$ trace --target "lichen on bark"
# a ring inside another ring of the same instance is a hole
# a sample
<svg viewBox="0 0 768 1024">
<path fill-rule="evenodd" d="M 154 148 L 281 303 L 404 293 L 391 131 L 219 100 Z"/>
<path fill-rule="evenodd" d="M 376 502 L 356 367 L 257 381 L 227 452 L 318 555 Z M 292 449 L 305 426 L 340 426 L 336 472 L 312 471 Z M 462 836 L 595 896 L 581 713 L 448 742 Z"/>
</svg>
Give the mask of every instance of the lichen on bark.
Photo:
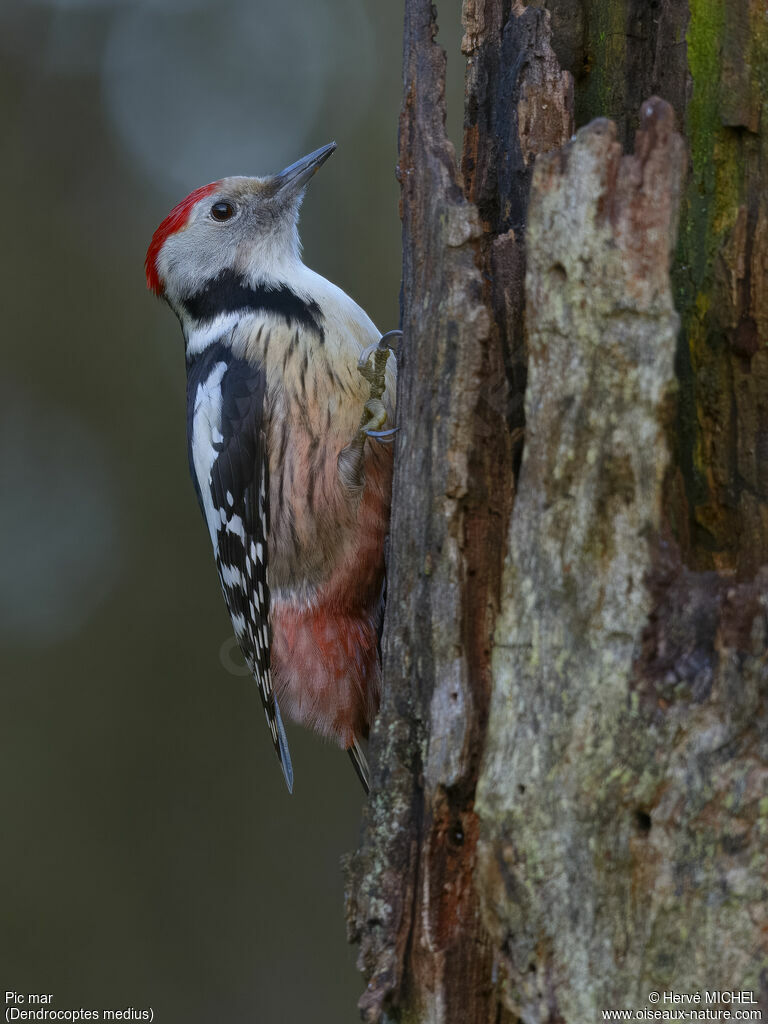
<svg viewBox="0 0 768 1024">
<path fill-rule="evenodd" d="M 762 695 L 768 679 L 765 589 L 738 591 L 709 576 L 683 573 L 676 546 L 662 531 L 662 505 L 678 323 L 668 273 L 684 165 L 683 148 L 669 105 L 655 99 L 643 105 L 635 156 L 622 158 L 612 123 L 594 121 L 565 149 L 537 161 L 528 228 L 527 317 L 530 355 L 526 410 L 526 448 L 512 520 L 493 664 L 493 696 L 476 808 L 480 821 L 478 874 L 486 919 L 496 940 L 506 1006 L 528 1024 L 593 1021 L 604 1007 L 645 1005 L 648 991 L 671 987 L 682 993 L 741 986 L 759 993 L 766 961 L 764 815 L 759 798 L 767 783 Z"/>
<path fill-rule="evenodd" d="M 768 298 L 768 208 L 764 199 L 768 30 L 756 0 L 464 0 L 467 107 L 460 174 L 444 126 L 444 62 L 430 0 L 406 0 L 405 91 L 399 139 L 404 231 L 403 341 L 382 707 L 372 738 L 373 787 L 360 849 L 350 863 L 348 915 L 368 985 L 360 1004 L 366 1020 L 443 1024 L 585 1024 L 610 1007 L 643 1007 L 648 991 L 745 988 L 768 1013 L 768 569 Z M 640 99 L 657 91 L 668 98 L 688 136 L 687 158 L 668 103 Z M 603 112 L 568 145 L 574 107 L 583 120 Z M 621 156 L 639 122 L 635 154 Z M 669 277 L 678 210 L 682 229 Z"/>
<path fill-rule="evenodd" d="M 462 175 L 445 132 L 443 88 L 446 57 L 435 41 L 435 13 L 429 0 L 407 0 L 405 27 L 405 93 L 400 125 L 400 164 L 404 239 L 403 340 L 399 365 L 397 446 L 388 581 L 388 621 L 383 640 L 384 694 L 371 744 L 373 783 L 360 849 L 349 864 L 348 921 L 369 984 L 359 1004 L 366 1020 L 375 1021 L 394 1011 L 399 1018 L 454 1024 L 459 1006 L 464 1019 L 483 1024 L 511 1024 L 512 1018 L 499 1002 L 493 978 L 493 951 L 480 911 L 474 878 L 477 820 L 472 807 L 489 700 L 491 635 L 498 606 L 505 530 L 514 489 L 512 452 L 523 387 L 522 259 L 528 187 L 536 154 L 562 142 L 572 128 L 571 83 L 560 69 L 549 42 L 548 14 L 510 5 L 494 0 L 466 5 L 467 52 L 482 76 L 467 79 L 468 109 Z M 549 103 L 551 117 L 542 117 L 542 103 Z"/>
</svg>

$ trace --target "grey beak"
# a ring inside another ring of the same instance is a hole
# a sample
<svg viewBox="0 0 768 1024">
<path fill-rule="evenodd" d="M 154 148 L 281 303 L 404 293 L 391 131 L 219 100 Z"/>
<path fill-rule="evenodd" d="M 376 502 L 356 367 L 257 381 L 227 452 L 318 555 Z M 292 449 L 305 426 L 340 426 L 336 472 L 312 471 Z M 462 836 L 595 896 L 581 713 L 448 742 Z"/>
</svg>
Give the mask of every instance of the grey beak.
<svg viewBox="0 0 768 1024">
<path fill-rule="evenodd" d="M 306 156 L 291 165 L 274 177 L 275 195 L 282 195 L 289 197 L 296 195 L 301 191 L 315 173 L 331 155 L 337 147 L 335 142 L 331 142 Z"/>
</svg>

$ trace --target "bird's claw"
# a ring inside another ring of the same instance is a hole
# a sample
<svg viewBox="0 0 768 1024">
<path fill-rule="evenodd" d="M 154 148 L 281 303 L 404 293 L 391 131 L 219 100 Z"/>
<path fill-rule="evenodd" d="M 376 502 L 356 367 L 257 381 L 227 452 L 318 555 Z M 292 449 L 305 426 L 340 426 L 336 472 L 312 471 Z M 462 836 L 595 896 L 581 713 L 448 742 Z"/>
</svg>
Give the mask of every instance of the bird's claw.
<svg viewBox="0 0 768 1024">
<path fill-rule="evenodd" d="M 399 345 L 399 341 L 403 335 L 403 331 L 399 329 L 394 329 L 383 334 L 378 344 L 380 348 L 387 347 L 396 355 Z M 397 343 L 392 343 L 394 339 L 397 339 Z"/>
<path fill-rule="evenodd" d="M 394 350 L 391 343 L 395 337 L 401 337 L 400 330 L 386 333 L 378 341 L 364 349 L 359 355 L 358 370 L 369 386 L 369 396 L 364 406 L 357 432 L 353 440 L 339 453 L 338 464 L 342 479 L 349 488 L 360 488 L 364 482 L 364 453 L 366 439 L 386 444 L 391 442 L 397 432 L 397 427 L 384 429 L 388 419 L 386 407 L 382 400 L 386 387 L 386 367 L 390 352 Z"/>
<path fill-rule="evenodd" d="M 394 351 L 391 341 L 402 336 L 402 331 L 388 331 L 378 341 L 361 351 L 356 364 L 360 375 L 369 384 L 369 397 L 362 412 L 355 439 L 343 453 L 343 470 L 348 480 L 358 484 L 362 476 L 362 454 L 365 448 L 367 437 L 382 444 L 389 444 L 397 432 L 397 427 L 384 428 L 387 421 L 387 411 L 382 398 L 387 385 L 386 380 L 387 361 L 390 352 Z"/>
<path fill-rule="evenodd" d="M 395 427 L 385 430 L 364 430 L 366 437 L 375 439 L 383 443 L 390 443 L 393 439 L 395 434 L 399 431 L 400 427 Z"/>
<path fill-rule="evenodd" d="M 359 429 L 360 436 L 371 436 L 381 431 L 387 421 L 387 412 L 385 407 L 381 400 L 376 398 L 372 398 L 364 405 L 364 412 Z"/>
<path fill-rule="evenodd" d="M 358 362 L 358 368 L 362 370 L 367 364 L 371 356 L 375 353 L 388 353 L 391 351 L 396 354 L 397 352 L 397 346 L 392 343 L 395 338 L 400 339 L 403 332 L 400 330 L 393 330 L 383 334 L 379 341 L 368 346 L 361 352 Z"/>
<path fill-rule="evenodd" d="M 387 420 L 387 412 L 381 400 L 386 387 L 385 371 L 390 352 L 394 350 L 392 343 L 393 339 L 401 337 L 403 332 L 396 330 L 385 333 L 376 343 L 367 347 L 361 352 L 358 363 L 358 370 L 370 386 L 369 399 L 365 406 L 359 429 L 359 435 L 363 440 L 368 437 L 385 443 L 391 440 L 397 429 L 382 430 Z"/>
</svg>

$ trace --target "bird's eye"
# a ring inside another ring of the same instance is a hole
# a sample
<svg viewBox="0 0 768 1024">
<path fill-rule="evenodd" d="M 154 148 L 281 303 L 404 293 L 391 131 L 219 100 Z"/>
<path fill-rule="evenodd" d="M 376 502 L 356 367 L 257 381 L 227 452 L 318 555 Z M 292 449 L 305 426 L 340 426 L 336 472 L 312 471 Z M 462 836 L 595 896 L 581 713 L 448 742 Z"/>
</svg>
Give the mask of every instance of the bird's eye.
<svg viewBox="0 0 768 1024">
<path fill-rule="evenodd" d="M 219 201 L 213 205 L 210 212 L 214 220 L 221 222 L 230 219 L 234 216 L 235 210 L 234 206 L 230 202 L 224 201 Z"/>
</svg>

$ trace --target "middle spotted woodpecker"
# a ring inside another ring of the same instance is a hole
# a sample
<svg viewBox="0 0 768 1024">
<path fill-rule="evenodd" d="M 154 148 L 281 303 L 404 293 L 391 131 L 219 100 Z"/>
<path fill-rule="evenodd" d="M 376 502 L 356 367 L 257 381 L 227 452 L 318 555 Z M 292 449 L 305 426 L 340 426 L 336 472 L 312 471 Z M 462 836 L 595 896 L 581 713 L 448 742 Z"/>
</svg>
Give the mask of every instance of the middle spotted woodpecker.
<svg viewBox="0 0 768 1024">
<path fill-rule="evenodd" d="M 293 772 L 280 710 L 347 749 L 366 790 L 369 776 L 361 745 L 378 707 L 381 677 L 378 648 L 384 577 L 384 544 L 388 528 L 392 466 L 391 429 L 382 429 L 394 416 L 395 372 L 385 342 L 365 312 L 342 291 L 302 264 L 297 226 L 299 209 L 308 180 L 337 147 L 330 143 L 272 177 L 229 177 L 197 189 L 173 209 L 154 233 L 145 261 L 148 288 L 166 300 L 181 322 L 186 351 L 188 449 L 191 474 L 213 546 L 221 585 L 240 647 L 257 682 L 278 757 L 289 789 L 293 786 Z"/>
</svg>

